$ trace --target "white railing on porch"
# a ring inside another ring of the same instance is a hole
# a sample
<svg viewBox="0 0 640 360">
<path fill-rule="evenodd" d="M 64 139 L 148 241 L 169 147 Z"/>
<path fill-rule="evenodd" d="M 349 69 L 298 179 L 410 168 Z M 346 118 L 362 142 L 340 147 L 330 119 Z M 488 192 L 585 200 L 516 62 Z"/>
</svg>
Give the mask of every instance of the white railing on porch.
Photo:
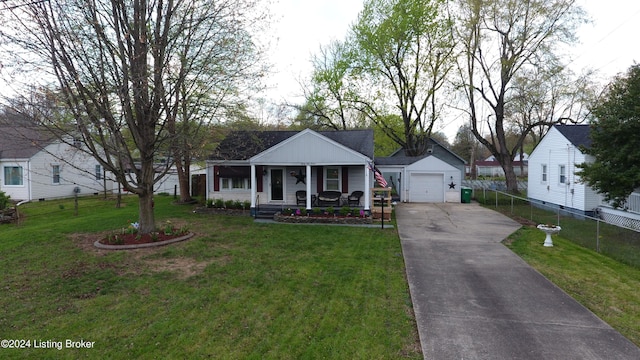
<svg viewBox="0 0 640 360">
<path fill-rule="evenodd" d="M 638 214 L 640 214 L 640 192 L 633 192 L 627 199 L 623 206 L 616 209 L 620 210 Z M 614 208 L 611 202 L 606 202 L 602 196 L 600 205 L 605 207 Z"/>
<path fill-rule="evenodd" d="M 640 193 L 636 192 L 635 192 L 631 194 L 627 200 L 627 203 L 628 211 L 640 214 Z"/>
</svg>

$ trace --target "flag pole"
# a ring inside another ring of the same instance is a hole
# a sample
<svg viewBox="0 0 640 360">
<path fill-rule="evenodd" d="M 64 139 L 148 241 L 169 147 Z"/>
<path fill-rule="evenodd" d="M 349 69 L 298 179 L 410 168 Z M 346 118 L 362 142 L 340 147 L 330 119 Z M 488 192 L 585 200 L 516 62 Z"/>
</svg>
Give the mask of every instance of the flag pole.
<svg viewBox="0 0 640 360">
<path fill-rule="evenodd" d="M 384 191 L 381 196 L 381 229 L 384 229 L 384 205 L 385 201 L 384 196 Z"/>
</svg>

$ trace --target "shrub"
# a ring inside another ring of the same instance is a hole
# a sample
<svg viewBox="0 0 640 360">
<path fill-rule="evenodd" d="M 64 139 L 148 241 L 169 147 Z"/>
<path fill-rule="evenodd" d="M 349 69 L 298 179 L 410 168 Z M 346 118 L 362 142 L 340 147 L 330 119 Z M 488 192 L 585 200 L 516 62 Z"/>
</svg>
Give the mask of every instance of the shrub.
<svg viewBox="0 0 640 360">
<path fill-rule="evenodd" d="M 235 201 L 233 200 L 228 200 L 224 201 L 224 207 L 228 209 L 232 209 L 234 207 L 235 203 Z"/>
<path fill-rule="evenodd" d="M 320 215 L 322 213 L 322 209 L 320 208 L 316 208 L 318 207 L 312 209 L 313 214 L 318 215 Z"/>
<path fill-rule="evenodd" d="M 233 208 L 236 209 L 244 209 L 243 206 L 244 203 L 242 201 L 238 200 L 234 201 L 234 203 Z"/>
<path fill-rule="evenodd" d="M 341 216 L 347 216 L 352 212 L 351 208 L 347 206 L 342 206 L 339 211 Z"/>
<path fill-rule="evenodd" d="M 206 207 L 208 208 L 212 208 L 214 205 L 214 200 L 212 199 L 207 199 L 206 202 Z"/>
<path fill-rule="evenodd" d="M 224 206 L 224 200 L 222 199 L 215 199 L 215 207 L 218 208 L 223 208 Z"/>
<path fill-rule="evenodd" d="M 326 208 L 326 213 L 330 215 L 333 215 L 335 213 L 335 209 L 331 206 L 330 206 Z"/>
<path fill-rule="evenodd" d="M 251 206 L 251 202 L 249 201 L 244 201 L 243 204 L 243 209 L 249 209 Z"/>
<path fill-rule="evenodd" d="M 10 201 L 10 196 L 5 194 L 4 192 L 0 191 L 0 210 L 1 210 L 5 209 L 8 205 Z"/>
</svg>

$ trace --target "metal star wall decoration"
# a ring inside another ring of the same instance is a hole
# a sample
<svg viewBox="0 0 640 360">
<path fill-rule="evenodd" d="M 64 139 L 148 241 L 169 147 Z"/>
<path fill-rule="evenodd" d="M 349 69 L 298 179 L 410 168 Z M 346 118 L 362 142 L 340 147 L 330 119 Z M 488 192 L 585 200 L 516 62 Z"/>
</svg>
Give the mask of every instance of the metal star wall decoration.
<svg viewBox="0 0 640 360">
<path fill-rule="evenodd" d="M 455 189 L 456 184 L 452 181 L 449 185 L 448 183 L 449 186 L 449 189 Z"/>
<path fill-rule="evenodd" d="M 301 181 L 303 184 L 307 184 L 305 183 L 306 179 L 306 174 L 303 174 L 301 168 L 297 174 L 296 173 L 295 171 L 291 171 L 290 174 L 292 176 L 296 178 L 296 184 L 300 183 Z"/>
</svg>

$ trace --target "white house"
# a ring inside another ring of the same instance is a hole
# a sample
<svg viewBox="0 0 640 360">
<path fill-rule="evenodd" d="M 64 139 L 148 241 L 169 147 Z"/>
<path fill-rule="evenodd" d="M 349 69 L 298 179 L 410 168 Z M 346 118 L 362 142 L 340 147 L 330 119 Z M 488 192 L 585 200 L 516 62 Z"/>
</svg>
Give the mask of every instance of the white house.
<svg viewBox="0 0 640 360">
<path fill-rule="evenodd" d="M 252 210 L 261 205 L 274 205 L 297 204 L 310 210 L 317 202 L 322 194 L 331 194 L 337 206 L 344 203 L 348 195 L 355 191 L 363 191 L 363 198 L 359 203 L 368 210 L 369 204 L 369 189 L 372 183 L 372 177 L 367 169 L 373 158 L 373 132 L 369 130 L 335 131 L 318 132 L 308 129 L 301 131 L 238 131 L 230 133 L 220 144 L 207 161 L 207 198 L 216 199 L 250 201 Z"/>
<path fill-rule="evenodd" d="M 95 159 L 79 149 L 80 144 L 76 146 L 59 141 L 39 131 L 36 127 L 2 125 L 0 129 L 0 190 L 6 193 L 14 200 L 34 200 L 69 197 L 77 193 L 86 195 L 113 190 L 113 183 L 105 179 L 104 169 Z"/>
<path fill-rule="evenodd" d="M 361 198 L 354 203 L 369 211 L 371 198 L 370 190 L 374 185 L 374 177 L 370 167 L 373 162 L 373 130 L 317 131 L 307 129 L 302 131 L 243 131 L 231 132 L 219 145 L 215 152 L 207 161 L 207 198 L 214 199 L 249 201 L 253 210 L 259 205 L 299 205 L 308 209 L 318 205 L 322 206 L 322 198 L 328 195 L 335 196 L 335 205 L 350 205 L 350 195 L 361 192 Z M 429 152 L 421 157 L 407 157 L 401 151 L 388 158 L 376 158 L 375 164 L 385 177 L 390 186 L 404 188 L 403 201 L 426 202 L 460 201 L 460 187 L 465 161 L 433 142 Z M 453 165 L 441 159 L 455 159 Z"/>
<path fill-rule="evenodd" d="M 597 211 L 608 221 L 629 226 L 630 223 L 637 224 L 630 227 L 636 227 L 640 220 L 640 193 L 634 193 L 630 196 L 626 209 L 615 209 L 609 204 L 603 202 L 603 197 L 593 189 L 580 181 L 580 176 L 576 174 L 577 170 L 576 165 L 581 163 L 594 161 L 593 157 L 582 152 L 581 148 L 588 148 L 591 144 L 589 133 L 590 129 L 589 125 L 555 125 L 549 131 L 534 150 L 529 158 L 528 197 L 531 201 L 558 207 L 572 213 L 591 216 Z"/>
</svg>

